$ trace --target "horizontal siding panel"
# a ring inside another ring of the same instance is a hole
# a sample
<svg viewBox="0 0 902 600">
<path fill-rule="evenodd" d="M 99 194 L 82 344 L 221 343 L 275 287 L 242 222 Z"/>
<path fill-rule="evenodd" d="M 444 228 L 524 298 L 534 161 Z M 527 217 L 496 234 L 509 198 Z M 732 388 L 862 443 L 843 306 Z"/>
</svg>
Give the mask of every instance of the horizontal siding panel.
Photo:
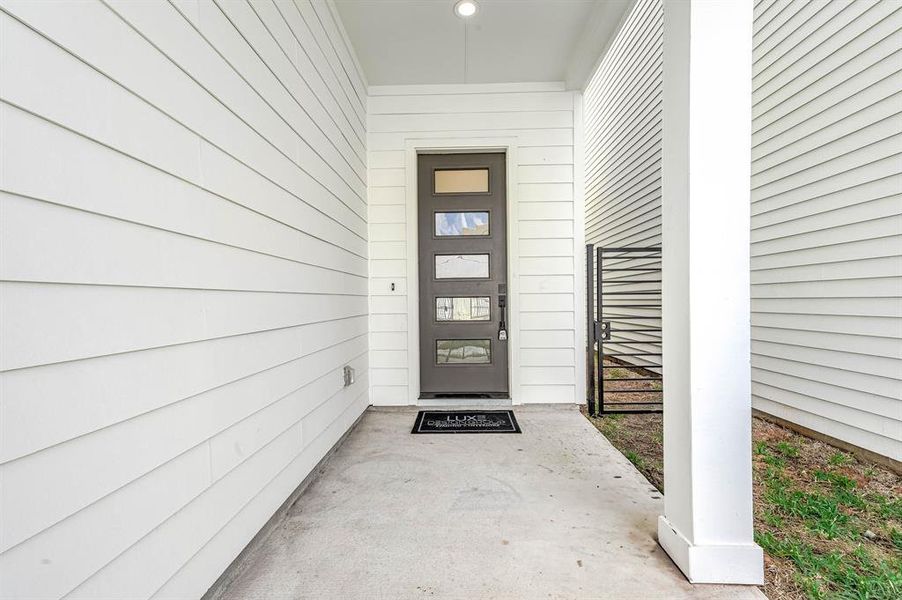
<svg viewBox="0 0 902 600">
<path fill-rule="evenodd" d="M 369 361 L 371 373 L 378 369 L 406 369 L 407 365 L 408 356 L 406 351 L 380 351 L 371 351 Z M 371 382 L 375 382 L 375 378 L 371 378 Z"/>
<path fill-rule="evenodd" d="M 662 234 L 661 209 L 661 151 L 662 135 L 663 5 L 660 0 L 638 0 L 625 18 L 585 91 L 586 135 L 585 227 L 586 241 L 597 247 L 647 247 L 660 245 Z M 660 352 L 660 335 L 618 333 L 609 352 Z M 641 321 L 623 319 L 629 314 L 609 308 L 604 316 L 613 320 L 618 328 L 637 327 Z M 612 283 L 605 285 L 605 292 L 625 290 L 623 286 Z M 661 311 L 636 309 L 646 316 L 658 316 Z M 660 357 L 651 357 L 651 364 L 660 365 Z M 641 364 L 650 364 L 644 356 Z"/>
<path fill-rule="evenodd" d="M 408 388 L 405 384 L 404 386 L 373 386 L 371 389 L 371 400 L 374 405 L 379 406 L 403 406 L 409 404 L 409 395 Z"/>
<path fill-rule="evenodd" d="M 572 146 L 574 140 L 572 127 L 555 128 L 499 129 L 491 131 L 491 137 L 517 137 L 520 147 L 545 146 Z M 403 131 L 381 132 L 375 132 L 369 131 L 367 138 L 368 148 L 372 151 L 405 151 L 407 141 L 412 133 Z M 446 130 L 416 132 L 415 138 L 441 139 L 458 138 L 464 139 L 485 137 L 485 130 Z"/>
<path fill-rule="evenodd" d="M 200 597 L 360 414 L 369 400 L 369 290 L 383 280 L 369 281 L 365 86 L 331 9 L 303 3 L 35 3 L 3 0 L 0 10 L 0 162 L 0 286 L 3 333 L 0 344 L 0 511 L 17 517 L 0 522 L 0 567 L 5 575 L 0 596 Z M 372 215 L 389 229 L 404 217 L 390 191 L 378 195 Z M 382 261 L 402 260 L 393 240 L 378 247 Z M 340 375 L 345 364 L 358 370 L 357 382 L 345 389 Z"/>
<path fill-rule="evenodd" d="M 525 184 L 532 183 L 571 183 L 573 180 L 573 168 L 569 165 L 521 165 L 518 170 L 518 181 Z"/>
<path fill-rule="evenodd" d="M 197 237 L 249 248 L 266 248 L 265 243 L 287 245 L 290 236 L 298 248 L 326 256 L 350 254 L 365 258 L 366 246 L 364 238 L 247 170 L 240 186 L 225 180 L 204 188 L 156 169 L 151 169 L 123 154 L 23 112 L 0 104 L 0 133 L 11 139 L 28 139 L 18 152 L 0 157 L 0 188 L 18 195 L 50 201 L 58 204 Z M 220 186 L 229 188 L 227 197 L 215 192 Z M 221 216 L 215 222 L 207 217 L 212 212 Z M 254 190 L 253 194 L 242 194 L 249 188 Z M 202 156 L 201 165 L 209 166 Z"/>
<path fill-rule="evenodd" d="M 896 357 L 886 357 L 848 352 L 841 350 L 833 350 L 794 344 L 787 344 L 752 337 L 752 352 L 777 359 L 785 359 L 849 371 L 856 371 L 874 376 L 894 379 L 898 377 L 899 370 L 902 366 L 902 361 Z M 753 328 L 753 336 L 757 333 L 758 327 Z"/>
<path fill-rule="evenodd" d="M 897 216 L 897 208 L 902 200 L 902 193 L 869 201 L 864 201 L 844 207 L 839 207 L 829 211 L 812 214 L 789 216 L 785 214 L 789 211 L 779 211 L 780 215 L 772 215 L 771 218 L 784 218 L 770 225 L 762 224 L 760 218 L 754 218 L 753 223 L 754 228 L 753 242 L 792 236 L 812 231 L 816 231 L 840 226 L 851 223 L 870 221 L 883 218 L 891 219 Z"/>
<path fill-rule="evenodd" d="M 573 404 L 581 401 L 576 398 L 576 391 L 575 386 L 570 384 L 552 385 L 540 385 L 531 384 L 522 386 L 521 397 L 523 403 L 537 403 L 541 404 L 558 403 Z"/>
<path fill-rule="evenodd" d="M 869 431 L 842 424 L 831 418 L 822 416 L 820 412 L 816 413 L 805 412 L 787 403 L 786 404 L 764 397 L 753 395 L 753 404 L 762 411 L 838 439 L 842 439 L 847 442 L 897 460 L 902 460 L 902 446 L 897 439 L 887 438 Z"/>
<path fill-rule="evenodd" d="M 316 98 L 317 102 L 329 115 L 331 123 L 322 119 L 314 119 L 318 122 L 325 121 L 324 130 L 329 130 L 332 123 L 340 131 L 340 135 L 352 148 L 357 158 L 362 162 L 367 158 L 364 145 L 365 133 L 364 128 L 347 98 L 340 95 L 336 97 L 310 56 L 302 49 L 299 41 L 310 37 L 306 27 L 292 26 L 285 13 L 291 12 L 281 8 L 275 3 L 252 3 L 251 8 L 265 26 L 290 62 L 291 68 L 301 80 L 296 80 L 294 75 L 288 71 L 289 87 L 303 88 L 306 84 Z M 313 103 L 305 103 L 309 110 L 318 110 Z M 190 19 L 183 9 L 182 14 Z"/>
<path fill-rule="evenodd" d="M 562 89 L 521 91 L 524 85 L 502 90 L 490 86 L 466 85 L 458 86 L 394 86 L 371 88 L 368 143 L 370 151 L 370 183 L 376 186 L 370 193 L 370 272 L 377 278 L 370 286 L 370 307 L 374 324 L 379 323 L 380 330 L 371 334 L 371 348 L 411 358 L 408 342 L 408 286 L 391 292 L 391 284 L 404 278 L 410 266 L 405 255 L 418 242 L 407 238 L 407 203 L 417 200 L 406 196 L 408 144 L 421 139 L 440 139 L 464 146 L 485 144 L 487 139 L 516 138 L 516 163 L 508 166 L 516 176 L 516 187 L 510 191 L 517 206 L 509 212 L 518 218 L 511 228 L 510 248 L 518 248 L 518 256 L 509 257 L 518 276 L 519 292 L 510 303 L 512 322 L 520 324 L 521 334 L 513 338 L 511 369 L 519 369 L 520 354 L 517 343 L 527 343 L 530 326 L 551 337 L 533 339 L 556 351 L 552 366 L 574 368 L 576 357 L 574 349 L 574 207 L 573 94 Z M 401 365 L 396 363 L 374 376 L 373 402 L 393 405 L 410 403 L 406 371 L 400 380 Z M 514 401 L 519 402 L 524 386 L 512 390 Z M 543 377 L 541 365 L 534 365 L 537 379 Z M 550 371 L 546 375 L 556 382 L 557 375 Z M 400 252 L 403 243 L 405 257 L 389 253 Z M 407 321 L 394 321 L 392 317 L 405 317 Z"/>
<path fill-rule="evenodd" d="M 533 275 L 556 275 L 573 273 L 574 267 L 574 262 L 572 256 L 568 257 L 524 257 L 520 258 L 519 265 L 521 274 L 526 276 Z"/>
<path fill-rule="evenodd" d="M 403 295 L 407 293 L 407 282 L 406 278 L 374 278 L 370 277 L 369 286 L 371 296 L 390 296 Z"/>
<path fill-rule="evenodd" d="M 574 351 L 572 348 L 556 349 L 543 348 L 545 349 L 521 349 L 520 354 L 521 362 L 521 366 L 525 368 L 530 367 L 568 367 L 574 365 Z"/>
<path fill-rule="evenodd" d="M 521 293 L 571 293 L 575 291 L 574 277 L 571 275 L 559 275 L 527 276 L 525 275 L 520 277 L 520 289 Z"/>
<path fill-rule="evenodd" d="M 274 294 L 263 292 L 240 293 L 204 290 L 13 283 L 2 283 L 0 287 L 4 300 L 0 308 L 5 325 L 5 334 L 0 342 L 1 368 L 6 370 L 192 342 L 209 339 L 367 315 L 366 296 Z"/>
<path fill-rule="evenodd" d="M 374 296 L 370 298 L 370 304 L 371 314 L 406 314 L 407 309 L 406 298 L 399 295 L 391 296 Z"/>
<path fill-rule="evenodd" d="M 763 269 L 757 269 L 752 272 L 752 284 L 812 281 L 843 280 L 851 280 L 861 278 L 868 278 L 897 277 L 902 276 L 902 257 L 891 257 L 841 261 L 830 263 Z"/>
<path fill-rule="evenodd" d="M 565 311 L 573 308 L 574 298 L 574 294 L 520 294 L 519 299 L 519 309 L 525 311 L 531 312 L 554 311 Z"/>
<path fill-rule="evenodd" d="M 372 242 L 370 246 L 370 260 L 406 260 L 406 244 L 403 242 Z M 370 276 L 374 277 L 371 271 Z"/>
<path fill-rule="evenodd" d="M 810 248 L 799 249 L 752 257 L 751 264 L 754 271 L 804 265 L 827 264 L 839 262 L 843 260 L 854 261 L 876 258 L 891 257 L 896 254 L 895 250 L 902 239 L 902 234 L 876 237 L 865 237 L 851 241 Z"/>
<path fill-rule="evenodd" d="M 753 286 L 751 293 L 753 301 L 759 298 L 862 298 L 866 297 L 899 299 L 899 284 L 896 278 L 891 277 L 883 278 L 867 278 L 852 280 L 770 283 L 760 283 Z"/>
<path fill-rule="evenodd" d="M 539 331 L 521 331 L 520 347 L 524 349 L 553 349 L 570 348 L 573 344 L 573 332 L 566 330 L 543 330 Z"/>
<path fill-rule="evenodd" d="M 54 364 L 0 373 L 0 394 L 4 399 L 0 424 L 0 462 L 6 462 L 185 399 L 266 371 L 366 333 L 368 325 L 364 316 L 332 323 L 327 322 L 204 341 L 84 360 Z M 209 368 L 209 364 L 221 365 L 222 371 Z"/>
<path fill-rule="evenodd" d="M 572 257 L 573 253 L 573 239 L 545 239 L 521 239 L 519 243 L 519 251 L 521 257 Z"/>
<path fill-rule="evenodd" d="M 469 94 L 461 93 L 418 95 L 405 95 L 373 96 L 369 98 L 368 111 L 370 115 L 396 115 L 435 114 L 505 112 L 566 111 L 572 110 L 572 93 L 562 92 L 526 92 Z"/>
<path fill-rule="evenodd" d="M 114 285 L 135 285 L 233 290 L 354 294 L 366 289 L 365 273 L 344 272 L 317 265 L 184 236 L 153 228 L 11 196 L 3 195 L 0 201 L 8 218 L 3 221 L 3 254 L 0 258 L 0 271 L 5 279 Z M 12 228 L 38 218 L 31 231 Z M 57 241 L 51 245 L 40 243 L 41 236 Z"/>
<path fill-rule="evenodd" d="M 119 137 L 128 136 L 129 129 L 147 122 L 148 116 L 159 111 L 182 124 L 189 123 L 193 132 L 308 202 L 315 202 L 317 208 L 339 220 L 351 219 L 355 213 L 362 222 L 366 204 L 358 197 L 347 195 L 348 188 L 330 189 L 331 184 L 339 185 L 338 178 L 311 152 L 305 165 L 312 173 L 298 167 L 299 156 L 283 152 L 209 94 L 186 74 L 133 31 L 103 4 L 58 5 L 55 11 L 46 11 L 35 5 L 16 3 L 15 13 L 92 66 L 126 87 L 120 87 L 85 65 L 69 69 L 83 75 L 78 86 L 61 86 L 57 78 L 17 78 L 14 89 L 28 95 L 21 100 L 33 111 L 103 141 L 108 131 Z M 125 115 L 115 120 L 116 128 L 108 127 L 106 117 L 94 118 L 94 128 L 84 118 L 88 115 L 103 115 L 91 101 L 92 95 L 85 92 L 96 88 L 98 95 L 124 107 L 133 107 L 134 116 Z M 71 27 L 69 23 L 84 18 L 89 12 L 93 31 L 89 34 L 86 28 Z M 132 135 L 133 143 L 141 143 L 142 137 Z M 62 106 L 66 106 L 66 114 L 57 114 Z M 64 70 L 54 65 L 54 73 Z"/>
<path fill-rule="evenodd" d="M 753 96 L 752 201 L 752 374 L 753 406 L 822 433 L 897 459 L 902 455 L 902 277 L 902 226 L 900 105 L 902 78 L 902 7 L 892 2 L 806 2 L 802 0 L 781 0 L 756 7 Z"/>
<path fill-rule="evenodd" d="M 540 330 L 573 329 L 574 321 L 574 314 L 571 312 L 521 312 L 521 330 Z"/>
<path fill-rule="evenodd" d="M 902 339 L 902 323 L 898 318 L 865 316 L 821 316 L 810 314 L 800 323 L 799 314 L 762 313 L 756 312 L 756 321 L 761 327 L 776 328 L 790 330 L 796 329 L 806 331 L 815 331 L 823 333 L 832 333 Z"/>
<path fill-rule="evenodd" d="M 879 0 L 856 1 L 852 0 L 838 0 L 820 3 L 817 11 L 794 29 L 784 29 L 779 36 L 774 37 L 770 45 L 755 54 L 753 76 L 756 81 L 767 81 L 786 67 L 820 47 L 825 39 L 829 39 L 842 29 L 842 24 L 856 17 L 876 4 Z M 756 17 L 756 24 L 763 24 L 763 20 Z M 836 18 L 838 13 L 845 13 L 843 18 Z M 812 35 L 816 30 L 819 35 Z"/>
<path fill-rule="evenodd" d="M 573 165 L 573 149 L 565 146 L 540 146 L 538 147 L 526 147 L 518 149 L 518 161 L 520 165 Z"/>
<path fill-rule="evenodd" d="M 866 335 L 861 336 L 832 332 L 825 332 L 795 329 L 784 329 L 768 327 L 762 324 L 756 326 L 752 339 L 756 340 L 836 351 L 876 357 L 902 360 L 902 340 L 895 337 L 872 336 Z"/>
<path fill-rule="evenodd" d="M 353 146 L 321 102 L 298 72 L 296 67 L 272 33 L 274 29 L 261 20 L 260 13 L 249 3 L 231 3 L 215 8 L 207 3 L 206 7 L 224 13 L 223 25 L 231 25 L 222 28 L 236 42 L 239 35 L 245 39 L 235 44 L 237 53 L 224 57 L 235 65 L 241 64 L 240 73 L 265 101 L 272 106 L 315 151 L 334 161 L 333 166 L 352 188 L 362 192 L 365 177 L 364 154 L 360 137 Z M 117 10 L 126 16 L 138 11 L 131 3 L 117 2 Z M 213 44 L 220 48 L 227 47 L 226 43 L 217 43 L 216 31 L 212 27 L 201 31 L 207 34 Z M 270 12 L 270 24 L 277 25 L 285 22 Z M 264 3 L 262 9 L 273 7 Z M 201 11 L 207 10 L 201 5 Z"/>
<path fill-rule="evenodd" d="M 573 185 L 570 183 L 551 183 L 547 182 L 531 183 L 524 183 L 520 182 L 517 188 L 518 203 L 541 202 L 573 202 Z"/>
<path fill-rule="evenodd" d="M 756 368 L 755 379 L 763 384 L 779 389 L 810 396 L 816 398 L 829 398 L 829 402 L 839 404 L 857 410 L 875 414 L 886 418 L 899 420 L 902 416 L 902 409 L 899 402 L 899 396 L 889 397 L 863 393 L 863 390 L 850 388 L 845 385 L 831 385 L 824 382 L 801 378 L 781 373 L 775 373 L 766 369 Z"/>
<path fill-rule="evenodd" d="M 298 362 L 265 372 L 261 377 L 244 379 L 237 385 L 224 387 L 169 406 L 163 410 L 150 412 L 112 427 L 3 465 L 4 489 L 0 494 L 4 511 L 23 516 L 8 525 L 4 533 L 4 549 L 16 544 L 147 473 L 201 442 L 288 394 L 301 393 L 302 387 L 333 371 L 332 387 L 340 387 L 339 373 L 333 369 L 336 359 L 348 361 L 366 351 L 366 337 L 359 337 Z M 312 401 L 321 402 L 337 389 L 324 396 L 321 388 L 315 388 Z M 103 469 L 82 469 L 78 465 L 102 463 Z"/>
<path fill-rule="evenodd" d="M 407 350 L 407 332 L 371 332 L 369 338 L 369 344 L 371 349 L 376 350 Z M 377 312 L 374 308 L 374 314 Z"/>
<path fill-rule="evenodd" d="M 0 564 L 5 572 L 3 592 L 10 597 L 61 597 L 82 582 L 87 574 L 94 573 L 175 513 L 203 491 L 209 479 L 209 451 L 205 445 L 200 445 L 175 458 L 162 469 L 153 470 L 144 477 L 103 498 L 43 533 L 0 555 Z M 115 536 L 97 533 L 106 531 L 110 515 L 129 515 L 119 523 Z M 51 576 L 46 568 L 39 568 L 41 564 L 55 566 Z M 84 540 L 91 540 L 91 551 L 85 551 Z"/>
<path fill-rule="evenodd" d="M 254 523 L 259 514 L 274 514 L 280 505 L 280 499 L 293 492 L 292 483 L 299 474 L 311 470 L 317 462 L 340 437 L 343 431 L 353 425 L 357 415 L 366 402 L 365 396 L 354 400 L 334 421 L 329 427 L 306 447 L 301 455 L 280 472 L 262 492 L 248 501 L 231 520 L 231 527 L 219 531 L 204 544 L 193 557 L 191 563 L 173 575 L 153 597 L 164 598 L 176 596 L 182 593 L 189 597 L 200 597 L 205 591 L 204 573 L 211 570 L 223 571 L 242 548 L 243 538 L 255 532 Z M 334 414 L 336 410 L 330 407 L 329 411 Z"/>
<path fill-rule="evenodd" d="M 863 297 L 861 298 L 802 298 L 768 299 L 762 298 L 755 301 L 754 312 L 762 314 L 774 313 L 785 314 L 858 316 L 887 317 L 902 318 L 902 303 L 896 298 L 877 298 Z"/>
<path fill-rule="evenodd" d="M 752 355 L 752 365 L 754 369 L 810 381 L 814 381 L 833 386 L 862 392 L 871 397 L 880 397 L 896 403 L 900 396 L 898 385 L 894 379 L 882 376 L 835 368 L 822 364 L 818 361 L 807 362 L 803 359 L 796 360 L 792 357 L 772 356 L 765 353 L 778 354 L 777 350 L 759 347 Z M 866 411 L 869 404 L 859 406 Z M 887 409 L 886 414 L 891 415 L 892 411 Z"/>
<path fill-rule="evenodd" d="M 524 366 L 521 375 L 521 380 L 524 386 L 537 385 L 561 385 L 572 386 L 575 379 L 575 375 L 573 367 L 568 366 L 564 367 L 551 367 L 547 366 L 537 367 L 530 367 Z"/>
<path fill-rule="evenodd" d="M 450 113 L 431 115 L 418 114 L 404 115 L 384 115 L 371 119 L 369 131 L 373 133 L 400 132 L 471 131 L 490 132 L 494 130 L 519 129 L 546 129 L 569 128 L 573 126 L 571 109 L 559 111 L 538 111 L 483 113 Z"/>
<path fill-rule="evenodd" d="M 175 574 L 222 529 L 219 524 L 230 522 L 240 510 L 262 491 L 265 492 L 273 480 L 296 461 L 303 463 L 302 473 L 308 473 L 328 448 L 312 447 L 309 454 L 304 452 L 305 441 L 299 433 L 300 426 L 294 425 L 248 460 L 242 463 L 230 476 L 220 480 L 142 539 L 75 589 L 72 594 L 77 597 L 120 597 L 129 595 L 149 597 Z M 346 409 L 322 435 L 333 443 L 341 436 L 335 430 L 349 427 L 353 420 L 350 416 L 363 410 L 362 402 L 353 400 L 347 402 Z M 260 511 L 256 516 L 257 521 L 263 514 L 270 515 L 280 504 L 271 497 L 268 512 Z M 278 495 L 283 500 L 292 491 L 281 489 Z M 293 473 L 291 479 L 297 481 L 298 473 Z M 220 566 L 220 571 L 227 566 L 228 561 Z M 138 579 L 133 575 L 140 572 L 142 576 Z"/>
<path fill-rule="evenodd" d="M 572 203 L 562 202 L 531 202 L 519 205 L 519 215 L 521 219 L 525 221 L 546 220 L 567 220 L 572 221 L 573 215 L 573 207 Z"/>
<path fill-rule="evenodd" d="M 840 145 L 834 142 L 842 142 L 845 137 L 853 134 L 862 128 L 878 122 L 888 121 L 892 122 L 899 111 L 898 105 L 902 92 L 879 99 L 874 103 L 825 126 L 804 136 L 779 136 L 756 146 L 753 152 L 753 158 L 755 165 L 754 175 L 772 168 L 785 160 L 803 156 L 829 144 Z"/>
<path fill-rule="evenodd" d="M 386 151 L 373 151 L 368 154 L 368 167 L 371 169 L 382 169 L 403 168 L 405 164 L 406 154 L 404 150 L 390 150 Z"/>
<path fill-rule="evenodd" d="M 406 228 L 404 224 L 371 224 L 368 233 L 371 240 L 375 242 L 392 242 L 396 241 L 401 242 L 406 242 Z"/>
<path fill-rule="evenodd" d="M 393 168 L 391 169 L 374 169 L 370 170 L 369 182 L 371 186 L 375 188 L 384 187 L 396 187 L 405 185 L 405 170 L 402 168 Z"/>
<path fill-rule="evenodd" d="M 370 324 L 370 331 L 375 332 L 398 332 L 407 331 L 408 325 L 408 316 L 405 314 L 371 314 L 369 322 Z"/>
<path fill-rule="evenodd" d="M 369 209 L 369 222 L 378 224 L 385 223 L 404 223 L 406 220 L 406 211 L 404 205 L 393 205 L 389 206 L 371 206 Z"/>
<path fill-rule="evenodd" d="M 370 187 L 369 192 L 370 206 L 389 205 L 404 205 L 406 190 L 404 187 Z"/>
<path fill-rule="evenodd" d="M 553 220 L 521 220 L 519 224 L 519 235 L 521 240 L 526 239 L 572 239 L 574 234 L 574 224 L 573 220 L 567 219 L 555 219 Z M 521 211 L 526 204 L 520 206 Z"/>
<path fill-rule="evenodd" d="M 847 426 L 870 432 L 884 438 L 898 442 L 898 418 L 889 419 L 876 415 L 834 404 L 831 408 L 831 417 Z M 815 398 L 755 382 L 752 386 L 752 392 L 754 396 L 763 396 L 793 407 L 808 413 L 818 414 L 823 410 L 821 401 Z"/>
</svg>

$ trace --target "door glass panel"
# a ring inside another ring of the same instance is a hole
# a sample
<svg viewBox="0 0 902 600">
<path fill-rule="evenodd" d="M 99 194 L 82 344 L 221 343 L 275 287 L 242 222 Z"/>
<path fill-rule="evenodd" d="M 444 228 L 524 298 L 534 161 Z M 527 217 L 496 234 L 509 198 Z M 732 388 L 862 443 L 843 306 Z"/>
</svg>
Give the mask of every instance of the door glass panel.
<svg viewBox="0 0 902 600">
<path fill-rule="evenodd" d="M 436 297 L 436 321 L 486 321 L 490 320 L 490 297 Z"/>
<path fill-rule="evenodd" d="M 434 193 L 439 194 L 468 193 L 487 193 L 489 189 L 489 171 L 486 167 L 477 169 L 443 169 L 434 171 Z"/>
<path fill-rule="evenodd" d="M 436 364 L 487 364 L 491 362 L 491 341 L 487 339 L 477 339 L 473 340 L 436 340 Z"/>
<path fill-rule="evenodd" d="M 435 255 L 435 279 L 483 278 L 489 278 L 489 254 L 463 254 L 443 255 Z"/>
<path fill-rule="evenodd" d="M 489 235 L 489 212 L 437 212 L 435 215 L 435 234 L 438 237 L 449 236 L 485 236 Z"/>
</svg>

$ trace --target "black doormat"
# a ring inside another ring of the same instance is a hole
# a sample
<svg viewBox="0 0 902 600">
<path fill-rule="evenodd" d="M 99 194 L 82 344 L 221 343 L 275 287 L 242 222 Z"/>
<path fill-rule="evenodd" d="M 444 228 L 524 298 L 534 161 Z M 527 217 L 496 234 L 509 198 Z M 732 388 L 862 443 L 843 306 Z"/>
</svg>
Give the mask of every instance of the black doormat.
<svg viewBox="0 0 902 600">
<path fill-rule="evenodd" d="M 486 411 L 419 411 L 412 432 L 414 434 L 441 433 L 522 433 L 512 410 L 488 410 Z"/>
</svg>

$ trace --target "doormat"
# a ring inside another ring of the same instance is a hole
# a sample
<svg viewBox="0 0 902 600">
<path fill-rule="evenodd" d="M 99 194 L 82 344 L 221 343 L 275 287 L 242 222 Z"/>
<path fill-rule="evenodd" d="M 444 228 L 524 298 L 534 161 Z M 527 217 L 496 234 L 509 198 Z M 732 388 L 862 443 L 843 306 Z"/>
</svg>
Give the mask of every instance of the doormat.
<svg viewBox="0 0 902 600">
<path fill-rule="evenodd" d="M 512 410 L 488 410 L 486 411 L 419 411 L 412 432 L 414 434 L 441 433 L 522 433 Z"/>
</svg>

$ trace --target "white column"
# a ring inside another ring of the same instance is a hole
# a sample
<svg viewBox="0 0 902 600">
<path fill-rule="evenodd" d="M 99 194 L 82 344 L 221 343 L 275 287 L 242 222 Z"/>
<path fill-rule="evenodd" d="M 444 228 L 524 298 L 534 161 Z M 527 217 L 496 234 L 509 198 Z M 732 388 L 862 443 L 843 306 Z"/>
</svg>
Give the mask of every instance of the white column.
<svg viewBox="0 0 902 600">
<path fill-rule="evenodd" d="M 749 266 L 752 7 L 751 0 L 664 0 L 663 149 L 663 249 L 664 457 L 665 513 L 659 520 L 659 542 L 691 582 L 761 584 L 763 577 L 763 554 L 753 539 L 751 448 Z"/>
</svg>

